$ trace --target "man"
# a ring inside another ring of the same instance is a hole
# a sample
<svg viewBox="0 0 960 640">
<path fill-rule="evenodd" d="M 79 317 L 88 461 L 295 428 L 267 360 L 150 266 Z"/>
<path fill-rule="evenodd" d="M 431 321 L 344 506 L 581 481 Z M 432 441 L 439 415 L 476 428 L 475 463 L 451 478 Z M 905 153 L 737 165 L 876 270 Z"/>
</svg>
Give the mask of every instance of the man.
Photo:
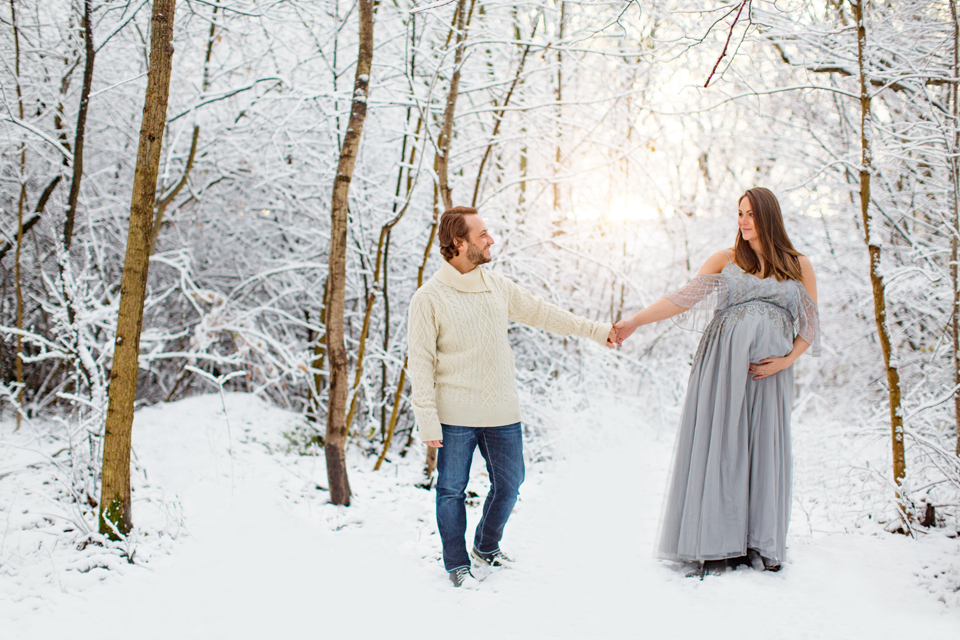
<svg viewBox="0 0 960 640">
<path fill-rule="evenodd" d="M 612 348 L 617 333 L 610 323 L 598 323 L 574 315 L 538 298 L 503 276 L 479 267 L 491 260 L 490 249 L 494 242 L 476 208 L 456 207 L 442 213 L 438 234 L 443 261 L 439 270 L 412 297 L 409 313 L 408 364 L 413 390 L 412 403 L 421 438 L 429 446 L 438 447 L 437 522 L 442 541 L 444 565 L 454 586 L 475 586 L 470 557 L 494 567 L 511 561 L 498 546 L 524 477 L 519 401 L 515 383 L 514 357 L 507 339 L 509 319 L 558 334 L 582 336 Z M 469 555 L 465 545 L 466 521 L 465 494 L 473 453 L 478 446 L 486 462 L 491 485 Z"/>
</svg>

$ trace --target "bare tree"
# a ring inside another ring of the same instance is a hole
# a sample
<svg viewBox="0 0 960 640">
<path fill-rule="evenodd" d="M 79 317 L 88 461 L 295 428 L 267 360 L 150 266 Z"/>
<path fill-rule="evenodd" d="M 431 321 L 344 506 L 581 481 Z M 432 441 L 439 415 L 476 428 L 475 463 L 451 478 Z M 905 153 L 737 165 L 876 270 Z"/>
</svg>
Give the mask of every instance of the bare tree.
<svg viewBox="0 0 960 640">
<path fill-rule="evenodd" d="M 99 531 L 116 540 L 128 533 L 132 527 L 130 480 L 130 458 L 134 403 L 136 393 L 140 343 L 150 255 L 150 242 L 162 142 L 165 127 L 173 53 L 173 31 L 176 0 L 155 0 L 151 20 L 149 70 L 132 195 L 129 228 L 121 287 L 114 360 L 110 375 L 108 406 L 104 437 Z"/>
<path fill-rule="evenodd" d="M 329 305 L 326 316 L 327 329 L 326 341 L 330 372 L 325 449 L 329 487 L 332 504 L 350 505 L 351 495 L 345 458 L 345 449 L 347 433 L 346 408 L 349 385 L 349 360 L 344 341 L 344 325 L 347 235 L 350 186 L 366 115 L 373 53 L 373 0 L 358 0 L 359 16 L 359 47 L 351 111 L 341 150 L 334 183 L 331 210 L 331 226 L 328 275 Z"/>
<path fill-rule="evenodd" d="M 466 38 L 467 15 L 466 0 L 458 0 L 455 12 L 455 20 L 456 46 L 453 72 L 451 79 L 443 116 L 442 128 L 438 138 L 435 165 L 440 195 L 445 208 L 449 209 L 453 207 L 449 182 L 450 149 L 452 140 L 454 115 L 455 114 Z"/>
<path fill-rule="evenodd" d="M 558 47 L 556 53 L 556 62 L 557 66 L 556 77 L 555 99 L 557 104 L 557 127 L 554 175 L 559 174 L 562 164 L 562 127 L 561 129 L 563 90 L 563 52 L 562 47 Z M 563 42 L 566 19 L 566 3 L 562 0 L 557 0 L 560 8 L 557 26 L 557 40 Z M 553 194 L 553 210 L 560 210 L 560 186 L 559 181 L 555 179 L 552 186 Z"/>
<path fill-rule="evenodd" d="M 953 291 L 952 321 L 951 327 L 953 367 L 955 391 L 954 396 L 954 407 L 956 435 L 956 454 L 960 458 L 960 263 L 960 198 L 960 123 L 960 93 L 957 82 L 950 84 L 951 123 L 952 133 L 950 140 L 952 147 L 949 164 L 952 190 L 952 208 L 951 261 L 950 272 Z M 954 78 L 960 78 L 960 19 L 958 13 L 956 0 L 950 0 L 952 25 L 953 73 Z"/>
<path fill-rule="evenodd" d="M 20 187 L 17 211 L 17 226 L 15 259 L 16 319 L 18 333 L 16 339 L 16 381 L 18 386 L 17 395 L 17 416 L 15 429 L 19 430 L 22 418 L 22 407 L 24 396 L 23 354 L 23 342 L 22 337 L 24 310 L 21 264 L 22 248 L 24 232 L 24 221 L 23 212 L 27 197 L 26 184 L 26 145 L 22 143 L 20 151 Z M 13 28 L 15 51 L 15 61 L 14 71 L 16 82 L 16 92 L 20 120 L 24 119 L 24 109 L 20 73 L 20 46 L 19 29 L 17 21 L 15 0 L 10 0 L 11 14 L 11 21 Z"/>
<path fill-rule="evenodd" d="M 68 200 L 63 240 L 65 249 L 69 252 L 72 242 L 78 200 L 83 172 L 83 154 L 87 116 L 94 71 L 95 53 L 93 38 L 92 0 L 83 0 L 83 29 L 85 56 L 83 80 L 75 134 L 74 149 L 73 173 Z"/>
<path fill-rule="evenodd" d="M 866 243 L 868 248 L 870 263 L 870 275 L 874 304 L 875 319 L 887 376 L 891 422 L 894 479 L 897 485 L 901 484 L 905 476 L 904 434 L 899 371 L 892 354 L 886 315 L 887 309 L 883 276 L 881 272 L 881 250 L 870 208 L 871 196 L 872 152 L 872 110 L 867 58 L 868 52 L 866 27 L 864 13 L 864 0 L 851 4 L 856 19 L 858 48 L 857 55 L 860 82 L 861 132 L 860 202 Z"/>
<path fill-rule="evenodd" d="M 798 384 L 805 419 L 828 407 L 850 407 L 868 423 L 887 424 L 888 381 L 879 342 L 869 269 L 859 263 L 877 247 L 891 362 L 899 377 L 907 474 L 896 491 L 909 514 L 923 501 L 938 506 L 937 521 L 954 514 L 960 393 L 960 336 L 950 336 L 960 298 L 957 271 L 957 177 L 956 23 L 952 4 L 905 0 L 865 4 L 870 41 L 864 72 L 870 92 L 869 179 L 861 185 L 864 151 L 854 17 L 849 2 L 802 6 L 732 0 L 691 12 L 670 1 L 641 12 L 638 4 L 540 0 L 521 6 L 470 1 L 376 3 L 378 82 L 363 136 L 348 121 L 363 94 L 356 95 L 353 3 L 288 0 L 241 12 L 217 0 L 204 0 L 193 20 L 178 20 L 177 41 L 186 43 L 171 79 L 166 140 L 153 206 L 151 265 L 140 340 L 138 402 L 172 401 L 201 390 L 192 368 L 229 380 L 229 390 L 256 392 L 285 408 L 344 425 L 333 441 L 331 470 L 346 469 L 335 453 L 349 432 L 369 452 L 381 437 L 398 464 L 415 439 L 403 364 L 407 302 L 440 259 L 435 250 L 436 217 L 447 205 L 473 201 L 489 214 L 498 239 L 496 268 L 570 310 L 601 320 L 678 282 L 705 247 L 720 238 L 725 199 L 749 183 L 762 182 L 787 195 L 787 224 L 804 223 L 799 248 L 813 259 L 826 292 L 822 307 L 827 347 L 839 356 L 799 363 Z M 0 256 L 10 253 L 0 289 L 0 395 L 16 405 L 15 343 L 20 335 L 24 417 L 57 404 L 91 428 L 89 496 L 98 492 L 106 375 L 114 354 L 114 326 L 102 312 L 132 290 L 121 281 L 127 222 L 122 210 L 134 172 L 133 142 L 149 58 L 141 32 L 149 16 L 137 1 L 105 10 L 87 0 L 15 0 L 16 28 L 0 32 L 3 48 L 0 171 Z M 573 371 L 601 372 L 572 345 L 532 338 L 519 326 L 511 332 L 530 443 L 548 424 Z M 686 349 L 683 339 L 668 332 L 642 346 L 644 357 L 675 374 L 664 347 Z M 51 260 L 66 232 L 43 207 L 75 219 L 68 262 Z M 893 515 L 896 499 L 871 460 L 878 507 Z M 360 148 L 350 173 L 336 171 L 346 134 Z M 340 362 L 330 363 L 324 335 L 342 319 Z M 335 206 L 348 227 L 335 227 L 332 257 L 327 215 Z M 13 254 L 19 244 L 22 275 L 18 320 Z M 729 46 L 706 91 L 699 91 L 728 37 Z M 869 240 L 858 252 L 842 249 L 864 239 L 863 202 L 867 203 Z M 303 441 L 312 452 L 325 435 L 312 424 Z M 72 165 L 77 130 L 86 130 L 79 166 Z M 79 80 L 92 65 L 91 38 L 96 35 L 94 84 Z M 331 367 L 343 382 L 328 404 Z M 18 235 L 18 191 L 31 195 L 22 207 L 22 231 Z M 328 269 L 345 244 L 341 273 Z M 623 220 L 642 209 L 642 225 Z M 697 86 L 682 87 L 691 69 Z M 859 410 L 883 405 L 882 416 Z"/>
<path fill-rule="evenodd" d="M 466 0 L 458 0 L 454 18 L 456 41 L 453 72 L 445 105 L 441 131 L 438 137 L 434 168 L 437 178 L 438 193 L 445 209 L 453 208 L 453 204 L 449 182 L 450 151 L 453 133 L 453 128 L 461 74 L 461 66 L 463 62 L 468 22 L 466 4 Z M 437 449 L 428 445 L 424 472 L 429 481 L 435 471 L 437 462 Z M 431 226 L 431 240 L 426 249 L 427 256 L 431 250 L 434 230 Z M 471 2 L 470 12 L 472 16 L 473 2 Z M 422 277 L 418 282 L 418 287 L 422 282 Z M 435 204 L 435 220 L 436 218 L 436 202 Z"/>
<path fill-rule="evenodd" d="M 393 407 L 388 428 L 384 441 L 382 450 L 374 466 L 374 470 L 379 470 L 389 450 L 397 423 L 400 400 L 404 387 L 408 358 L 405 357 L 402 365 L 398 382 L 394 395 Z M 436 235 L 439 214 L 438 207 L 438 189 L 435 183 L 434 188 L 434 195 L 433 216 L 421 263 L 418 270 L 417 281 L 417 288 L 422 287 L 426 266 L 431 253 Z M 428 447 L 425 473 L 428 484 L 436 466 L 437 449 L 433 447 Z"/>
</svg>

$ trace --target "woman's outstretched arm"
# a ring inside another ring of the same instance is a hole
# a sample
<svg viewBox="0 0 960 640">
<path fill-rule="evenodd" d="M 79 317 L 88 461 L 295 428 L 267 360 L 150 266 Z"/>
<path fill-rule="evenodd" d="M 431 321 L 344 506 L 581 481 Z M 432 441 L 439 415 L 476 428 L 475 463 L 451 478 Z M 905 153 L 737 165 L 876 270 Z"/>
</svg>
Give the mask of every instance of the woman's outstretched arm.
<svg viewBox="0 0 960 640">
<path fill-rule="evenodd" d="M 651 305 L 627 318 L 617 322 L 614 326 L 617 332 L 618 342 L 621 342 L 628 337 L 640 326 L 666 319 L 677 315 L 687 310 L 687 308 L 676 304 L 666 298 L 661 298 Z M 730 260 L 726 251 L 718 251 L 705 262 L 698 275 L 718 274 Z"/>
<path fill-rule="evenodd" d="M 627 338 L 640 326 L 675 316 L 687 310 L 687 308 L 677 305 L 665 298 L 661 298 L 644 309 L 614 324 L 617 334 L 617 338 L 620 343 Z"/>
</svg>

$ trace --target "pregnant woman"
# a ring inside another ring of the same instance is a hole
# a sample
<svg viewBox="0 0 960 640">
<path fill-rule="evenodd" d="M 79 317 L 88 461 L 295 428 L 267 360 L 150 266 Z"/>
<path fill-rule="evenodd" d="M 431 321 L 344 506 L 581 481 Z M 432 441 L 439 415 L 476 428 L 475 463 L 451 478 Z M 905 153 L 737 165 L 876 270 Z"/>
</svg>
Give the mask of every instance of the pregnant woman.
<svg viewBox="0 0 960 640">
<path fill-rule="evenodd" d="M 700 563 L 692 575 L 746 562 L 758 569 L 779 571 L 785 552 L 785 541 L 790 517 L 792 470 L 790 423 L 793 396 L 793 364 L 808 348 L 815 357 L 821 352 L 815 275 L 810 260 L 795 250 L 785 231 L 779 204 L 773 193 L 763 188 L 748 189 L 738 202 L 738 231 L 734 247 L 712 255 L 691 283 L 615 325 L 621 341 L 640 326 L 682 314 L 680 321 L 684 326 L 706 326 L 694 360 L 677 437 L 672 473 L 666 492 L 657 555 L 668 560 Z"/>
</svg>

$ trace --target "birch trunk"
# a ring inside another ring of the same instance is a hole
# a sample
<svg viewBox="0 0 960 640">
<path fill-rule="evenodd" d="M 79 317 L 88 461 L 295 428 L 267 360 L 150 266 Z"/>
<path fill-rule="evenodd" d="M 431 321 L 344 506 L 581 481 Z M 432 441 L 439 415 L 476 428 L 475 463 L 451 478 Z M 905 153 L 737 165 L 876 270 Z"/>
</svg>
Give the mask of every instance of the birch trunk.
<svg viewBox="0 0 960 640">
<path fill-rule="evenodd" d="M 155 0 L 152 11 L 148 79 L 131 202 L 129 229 L 122 277 L 114 360 L 110 375 L 107 414 L 103 447 L 103 465 L 99 531 L 112 539 L 121 539 L 132 527 L 130 480 L 130 458 L 132 427 L 139 359 L 139 343 L 142 326 L 149 262 L 150 240 L 162 143 L 166 119 L 173 50 L 173 29 L 176 0 Z"/>
<path fill-rule="evenodd" d="M 869 91 L 870 83 L 868 76 L 867 46 L 864 10 L 865 0 L 852 5 L 857 25 L 859 77 L 860 81 L 862 165 L 860 171 L 860 199 L 865 238 L 870 260 L 870 276 L 874 301 L 875 318 L 887 376 L 891 422 L 893 465 L 893 473 L 896 484 L 900 485 L 905 475 L 904 439 L 899 372 L 892 355 L 890 339 L 886 321 L 885 289 L 881 270 L 881 251 L 879 234 L 875 231 L 870 208 L 872 163 L 871 98 Z"/>
<path fill-rule="evenodd" d="M 347 433 L 346 408 L 349 385 L 349 362 L 344 342 L 345 270 L 348 218 L 348 206 L 349 190 L 366 114 L 373 52 L 373 0 L 358 0 L 359 16 L 359 47 L 351 113 L 342 145 L 333 189 L 328 280 L 330 304 L 327 314 L 326 341 L 330 374 L 325 449 L 329 487 L 332 504 L 350 505 L 351 495 L 345 459 L 345 449 Z"/>
</svg>

